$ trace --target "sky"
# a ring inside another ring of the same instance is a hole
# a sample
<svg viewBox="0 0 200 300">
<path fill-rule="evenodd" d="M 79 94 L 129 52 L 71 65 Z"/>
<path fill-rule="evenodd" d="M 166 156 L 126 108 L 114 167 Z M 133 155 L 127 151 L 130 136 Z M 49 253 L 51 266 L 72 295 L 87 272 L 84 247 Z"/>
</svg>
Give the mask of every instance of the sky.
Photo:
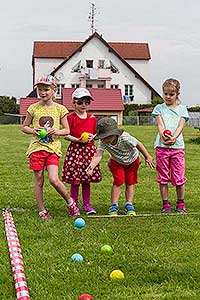
<svg viewBox="0 0 200 300">
<path fill-rule="evenodd" d="M 179 80 L 181 84 L 180 95 L 181 102 L 189 107 L 200 105 L 200 97 L 199 93 L 200 79 L 200 19 L 199 15 L 200 5 L 200 0 L 185 1 L 181 0 L 169 0 L 165 1 L 157 0 L 126 0 L 122 1 L 116 0 L 81 0 L 77 1 L 61 0 L 57 2 L 52 0 L 9 0 L 1 2 L 0 18 L 0 95 L 13 96 L 17 98 L 26 96 L 32 90 L 32 63 L 33 41 L 84 41 L 91 33 L 90 23 L 88 19 L 92 3 L 96 4 L 95 27 L 98 33 L 108 42 L 143 42 L 149 44 L 151 59 L 149 63 L 150 73 L 149 83 L 162 95 L 161 87 L 164 80 L 171 77 Z"/>
</svg>

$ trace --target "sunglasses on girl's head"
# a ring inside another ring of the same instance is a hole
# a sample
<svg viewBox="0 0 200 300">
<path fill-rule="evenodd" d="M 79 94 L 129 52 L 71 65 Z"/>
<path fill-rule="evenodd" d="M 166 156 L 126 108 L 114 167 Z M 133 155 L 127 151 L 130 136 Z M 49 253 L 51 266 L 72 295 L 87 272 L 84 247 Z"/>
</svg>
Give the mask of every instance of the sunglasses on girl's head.
<svg viewBox="0 0 200 300">
<path fill-rule="evenodd" d="M 77 99 L 79 100 L 75 100 L 75 103 L 79 105 L 83 105 L 81 104 L 85 103 L 85 105 L 90 105 L 91 100 L 89 99 Z"/>
</svg>

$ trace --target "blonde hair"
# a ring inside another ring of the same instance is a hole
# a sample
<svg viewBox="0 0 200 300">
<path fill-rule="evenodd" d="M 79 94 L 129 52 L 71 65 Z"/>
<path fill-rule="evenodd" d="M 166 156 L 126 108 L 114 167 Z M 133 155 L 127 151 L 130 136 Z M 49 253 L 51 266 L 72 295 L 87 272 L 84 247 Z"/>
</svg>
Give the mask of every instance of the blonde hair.
<svg viewBox="0 0 200 300">
<path fill-rule="evenodd" d="M 180 82 L 178 80 L 171 78 L 166 80 L 165 80 L 162 86 L 162 90 L 164 90 L 164 88 L 169 87 L 173 88 L 175 91 L 177 95 L 177 101 L 179 105 L 180 101 L 179 99 L 180 89 Z"/>
</svg>

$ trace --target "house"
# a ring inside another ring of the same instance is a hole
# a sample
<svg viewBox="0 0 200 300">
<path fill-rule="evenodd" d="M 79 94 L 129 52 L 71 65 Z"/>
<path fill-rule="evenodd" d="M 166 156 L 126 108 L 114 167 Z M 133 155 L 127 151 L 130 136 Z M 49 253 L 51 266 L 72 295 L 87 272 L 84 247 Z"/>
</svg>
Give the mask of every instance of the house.
<svg viewBox="0 0 200 300">
<path fill-rule="evenodd" d="M 149 72 L 148 67 L 148 63 L 151 57 L 148 44 L 144 43 L 134 43 L 108 42 L 104 40 L 102 36 L 95 32 L 83 42 L 58 42 L 38 41 L 34 42 L 32 62 L 33 70 L 33 85 L 42 74 L 50 74 L 56 77 L 58 87 L 57 98 L 64 104 L 68 104 L 68 99 L 64 98 L 69 96 L 67 89 L 81 87 L 85 87 L 94 90 L 95 96 L 103 102 L 99 107 L 95 100 L 92 110 L 97 114 L 109 114 L 117 118 L 119 125 L 121 122 L 123 110 L 119 111 L 120 107 L 122 108 L 124 103 L 149 104 L 154 96 L 159 96 L 158 92 L 148 83 Z M 112 111 L 106 111 L 101 109 L 108 107 L 109 97 L 113 97 L 116 92 L 116 97 L 122 97 L 112 107 Z M 36 97 L 36 92 L 33 90 L 27 97 Z M 116 104 L 122 101 L 119 106 Z M 111 90 L 120 90 L 117 92 Z"/>
</svg>

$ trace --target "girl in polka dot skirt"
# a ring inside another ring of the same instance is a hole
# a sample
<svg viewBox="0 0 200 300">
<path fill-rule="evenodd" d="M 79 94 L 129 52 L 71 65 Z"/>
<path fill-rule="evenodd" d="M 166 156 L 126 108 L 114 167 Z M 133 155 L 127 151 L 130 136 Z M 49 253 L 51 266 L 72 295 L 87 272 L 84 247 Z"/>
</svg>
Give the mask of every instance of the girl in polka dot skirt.
<svg viewBox="0 0 200 300">
<path fill-rule="evenodd" d="M 73 112 L 67 116 L 68 121 L 70 129 L 70 134 L 64 138 L 71 142 L 67 150 L 62 171 L 62 180 L 67 183 L 71 185 L 70 191 L 71 197 L 75 200 L 78 206 L 79 187 L 82 185 L 82 198 L 83 206 L 84 210 L 87 215 L 96 213 L 95 209 L 91 206 L 90 201 L 90 182 L 100 182 L 102 178 L 100 170 L 99 165 L 97 165 L 91 177 L 87 175 L 86 170 L 89 165 L 92 158 L 96 152 L 96 148 L 93 139 L 96 133 L 96 124 L 97 122 L 96 117 L 88 113 L 87 113 L 90 103 L 94 100 L 88 90 L 84 88 L 77 88 L 72 94 L 72 99 L 74 108 L 74 112 Z M 81 136 L 83 132 L 89 133 L 87 142 L 84 137 Z"/>
</svg>

